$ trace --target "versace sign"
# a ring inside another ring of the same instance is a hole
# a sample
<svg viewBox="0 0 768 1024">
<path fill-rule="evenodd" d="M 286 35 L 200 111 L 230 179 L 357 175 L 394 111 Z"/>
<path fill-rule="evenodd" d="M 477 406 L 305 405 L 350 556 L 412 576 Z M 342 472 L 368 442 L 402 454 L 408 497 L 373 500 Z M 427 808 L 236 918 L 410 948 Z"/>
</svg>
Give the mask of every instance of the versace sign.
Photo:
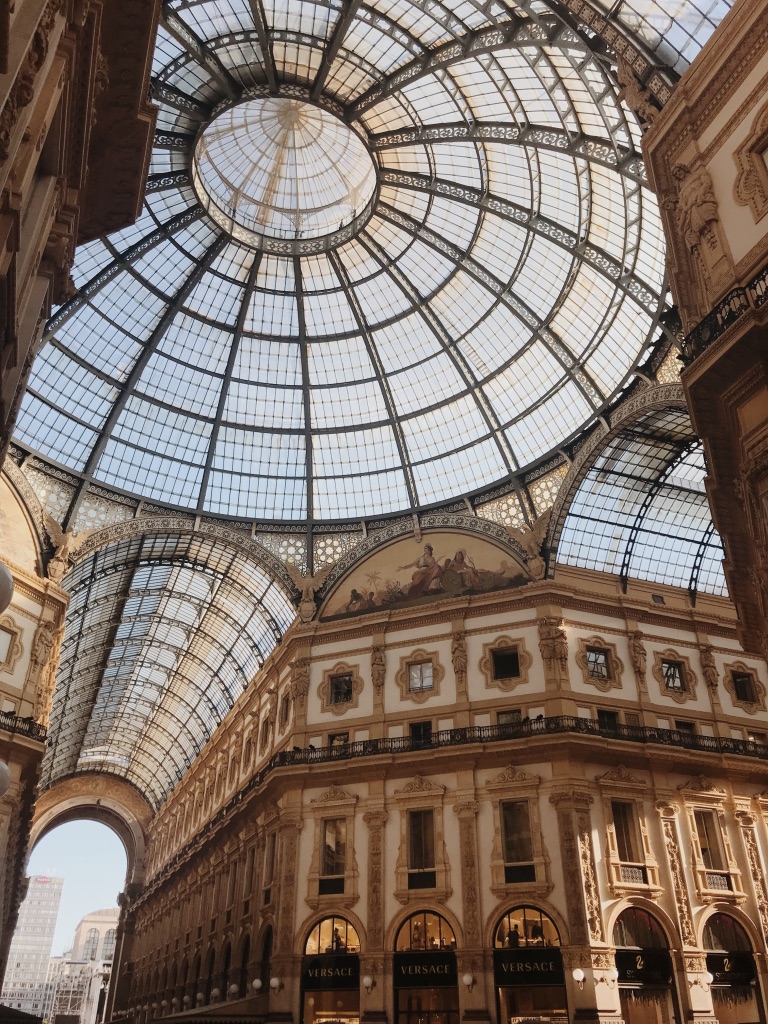
<svg viewBox="0 0 768 1024">
<path fill-rule="evenodd" d="M 564 981 L 562 955 L 559 948 L 549 948 L 494 949 L 494 978 L 496 986 L 563 985 Z"/>
<path fill-rule="evenodd" d="M 327 954 L 310 957 L 304 957 L 302 962 L 301 985 L 303 990 L 344 989 L 359 989 L 359 957 L 354 954 Z"/>
<path fill-rule="evenodd" d="M 394 953 L 393 972 L 395 988 L 423 988 L 456 986 L 458 980 L 455 953 L 446 951 Z"/>
</svg>

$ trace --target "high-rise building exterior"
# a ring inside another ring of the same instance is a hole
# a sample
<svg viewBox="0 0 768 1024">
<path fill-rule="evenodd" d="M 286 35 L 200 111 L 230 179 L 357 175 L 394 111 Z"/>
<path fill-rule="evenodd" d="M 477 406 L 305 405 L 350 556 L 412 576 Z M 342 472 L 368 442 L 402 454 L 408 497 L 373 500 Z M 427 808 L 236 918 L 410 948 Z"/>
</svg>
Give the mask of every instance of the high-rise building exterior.
<svg viewBox="0 0 768 1024">
<path fill-rule="evenodd" d="M 7 1005 L 42 1017 L 47 1009 L 46 983 L 49 960 L 64 882 L 63 878 L 44 876 L 30 876 L 26 897 L 21 904 L 17 926 L 11 945 L 8 965 L 2 988 L 2 1002 Z"/>
</svg>

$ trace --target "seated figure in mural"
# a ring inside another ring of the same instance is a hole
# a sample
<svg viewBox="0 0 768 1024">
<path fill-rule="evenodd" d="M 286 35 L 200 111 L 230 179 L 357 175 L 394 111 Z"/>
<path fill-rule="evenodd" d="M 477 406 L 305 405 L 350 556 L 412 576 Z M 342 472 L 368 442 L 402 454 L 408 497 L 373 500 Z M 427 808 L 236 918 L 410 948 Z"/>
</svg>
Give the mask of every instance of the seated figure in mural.
<svg viewBox="0 0 768 1024">
<path fill-rule="evenodd" d="M 412 581 L 406 592 L 406 596 L 410 598 L 422 596 L 431 589 L 435 589 L 438 585 L 443 572 L 443 568 L 435 557 L 432 544 L 425 544 L 423 554 L 415 561 L 399 567 L 400 571 L 412 568 L 416 569 L 412 575 Z"/>
</svg>

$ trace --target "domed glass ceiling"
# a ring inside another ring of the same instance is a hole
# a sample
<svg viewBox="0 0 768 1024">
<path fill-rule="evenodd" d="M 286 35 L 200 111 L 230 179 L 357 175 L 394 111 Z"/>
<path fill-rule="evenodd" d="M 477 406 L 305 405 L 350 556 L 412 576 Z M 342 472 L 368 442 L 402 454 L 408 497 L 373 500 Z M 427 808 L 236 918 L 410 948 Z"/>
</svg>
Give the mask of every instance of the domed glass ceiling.
<svg viewBox="0 0 768 1024">
<path fill-rule="evenodd" d="M 75 270 L 78 295 L 51 319 L 17 425 L 18 441 L 90 481 L 197 512 L 267 521 L 325 521 L 420 509 L 503 482 L 548 457 L 596 419 L 626 385 L 658 335 L 665 290 L 662 233 L 654 199 L 644 181 L 638 124 L 618 99 L 610 64 L 543 2 L 381 0 L 374 4 L 328 1 L 176 0 L 164 6 L 154 60 L 153 93 L 161 108 L 144 210 L 137 225 L 80 249 Z"/>
</svg>

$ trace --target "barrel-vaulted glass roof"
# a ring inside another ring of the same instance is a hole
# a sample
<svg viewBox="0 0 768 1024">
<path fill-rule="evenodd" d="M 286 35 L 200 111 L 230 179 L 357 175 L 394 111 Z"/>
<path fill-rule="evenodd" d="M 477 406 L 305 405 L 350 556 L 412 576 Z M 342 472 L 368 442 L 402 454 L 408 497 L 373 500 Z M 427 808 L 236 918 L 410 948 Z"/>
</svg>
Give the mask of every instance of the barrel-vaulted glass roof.
<svg viewBox="0 0 768 1024">
<path fill-rule="evenodd" d="M 574 496 L 557 547 L 557 562 L 613 573 L 625 580 L 635 578 L 688 588 L 694 597 L 698 590 L 725 596 L 727 592 L 722 566 L 723 550 L 720 538 L 713 525 L 704 485 L 706 470 L 702 445 L 695 435 L 687 412 L 679 407 L 651 412 L 620 432 L 618 436 L 604 446 Z"/>
<path fill-rule="evenodd" d="M 260 6 L 247 0 L 170 0 L 163 9 L 154 59 L 153 93 L 161 108 L 144 210 L 137 225 L 83 247 L 75 265 L 77 296 L 51 319 L 18 421 L 17 440 L 88 481 L 201 513 L 269 521 L 328 521 L 422 509 L 499 483 L 551 456 L 612 404 L 658 336 L 665 299 L 663 238 L 655 201 L 645 182 L 637 120 L 620 101 L 609 59 L 543 3 L 395 0 L 341 5 L 337 0 L 282 0 Z M 336 196 L 332 163 L 356 149 L 348 182 L 354 198 Z M 310 135 L 278 122 L 277 102 L 309 112 Z M 315 215 L 330 208 L 333 215 L 318 227 Z M 372 192 L 365 167 L 376 173 Z"/>
<path fill-rule="evenodd" d="M 44 786 L 76 772 L 96 771 L 119 775 L 135 785 L 156 807 L 176 783 L 292 622 L 295 611 L 284 589 L 263 563 L 216 538 L 149 534 L 126 538 L 83 559 L 66 578 L 71 598 L 53 702 L 48 746 L 40 782 Z"/>
</svg>

